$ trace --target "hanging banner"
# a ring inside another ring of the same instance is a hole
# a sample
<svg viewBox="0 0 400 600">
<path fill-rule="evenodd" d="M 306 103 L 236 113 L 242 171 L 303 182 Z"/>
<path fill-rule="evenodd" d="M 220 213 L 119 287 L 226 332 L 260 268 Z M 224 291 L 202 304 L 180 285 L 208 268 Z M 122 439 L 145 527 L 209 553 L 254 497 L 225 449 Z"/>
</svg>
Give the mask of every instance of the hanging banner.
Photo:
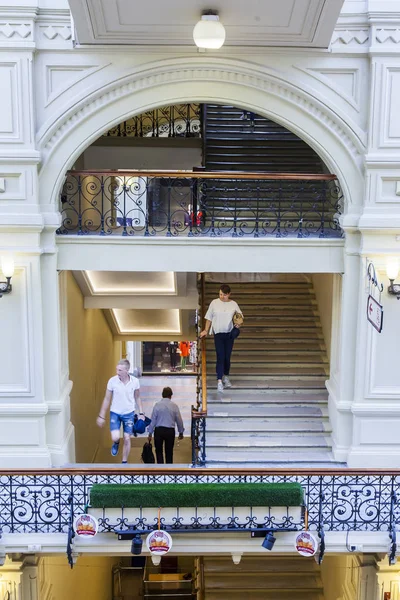
<svg viewBox="0 0 400 600">
<path fill-rule="evenodd" d="M 74 530 L 77 535 L 81 537 L 93 537 L 97 534 L 98 530 L 98 523 L 97 519 L 89 514 L 82 514 L 77 517 L 74 522 Z"/>
<path fill-rule="evenodd" d="M 155 530 L 148 535 L 146 539 L 146 544 L 148 549 L 152 554 L 159 555 L 163 555 L 167 553 L 171 550 L 172 546 L 172 538 L 168 532 L 161 530 Z"/>
<path fill-rule="evenodd" d="M 369 295 L 367 303 L 367 319 L 371 324 L 379 333 L 382 331 L 383 323 L 383 307 L 373 296 Z"/>
<path fill-rule="evenodd" d="M 296 536 L 295 543 L 295 548 L 298 553 L 302 556 L 314 556 L 317 551 L 318 547 L 318 543 L 315 537 L 311 533 L 307 531 L 303 531 Z"/>
</svg>

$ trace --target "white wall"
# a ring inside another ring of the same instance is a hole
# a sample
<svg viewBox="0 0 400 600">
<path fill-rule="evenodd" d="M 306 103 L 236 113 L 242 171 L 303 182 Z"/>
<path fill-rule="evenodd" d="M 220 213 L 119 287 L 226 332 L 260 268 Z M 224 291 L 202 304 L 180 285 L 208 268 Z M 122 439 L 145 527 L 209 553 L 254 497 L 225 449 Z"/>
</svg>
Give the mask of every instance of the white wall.
<svg viewBox="0 0 400 600">
<path fill-rule="evenodd" d="M 175 144 L 170 146 L 166 145 L 162 147 L 155 145 L 151 146 L 107 146 L 93 145 L 86 149 L 84 153 L 84 170 L 97 169 L 131 169 L 142 170 L 146 169 L 173 170 L 190 170 L 194 167 L 201 166 L 202 162 L 201 151 L 201 147 L 179 147 Z"/>
<path fill-rule="evenodd" d="M 328 357 L 330 360 L 331 352 L 332 314 L 333 302 L 333 275 L 325 273 L 321 273 L 319 274 L 312 274 L 312 280 L 318 305 L 318 309 L 320 317 Z"/>
</svg>

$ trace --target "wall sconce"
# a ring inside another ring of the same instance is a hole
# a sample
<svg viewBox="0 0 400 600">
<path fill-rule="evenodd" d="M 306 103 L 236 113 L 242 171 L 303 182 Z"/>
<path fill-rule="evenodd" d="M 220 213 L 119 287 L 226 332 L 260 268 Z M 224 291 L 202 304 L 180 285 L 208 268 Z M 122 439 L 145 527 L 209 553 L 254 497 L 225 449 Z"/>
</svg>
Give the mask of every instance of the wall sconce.
<svg viewBox="0 0 400 600">
<path fill-rule="evenodd" d="M 400 284 L 395 284 L 394 282 L 397 277 L 399 273 L 399 267 L 398 263 L 394 261 L 395 262 L 388 263 L 386 270 L 386 272 L 390 282 L 388 289 L 388 294 L 396 295 L 398 300 L 400 299 Z"/>
<path fill-rule="evenodd" d="M 12 256 L 7 255 L 1 257 L 1 269 L 6 279 L 5 283 L 0 281 L 0 299 L 4 293 L 5 294 L 10 293 L 12 290 L 11 279 L 14 274 L 14 261 Z"/>
</svg>

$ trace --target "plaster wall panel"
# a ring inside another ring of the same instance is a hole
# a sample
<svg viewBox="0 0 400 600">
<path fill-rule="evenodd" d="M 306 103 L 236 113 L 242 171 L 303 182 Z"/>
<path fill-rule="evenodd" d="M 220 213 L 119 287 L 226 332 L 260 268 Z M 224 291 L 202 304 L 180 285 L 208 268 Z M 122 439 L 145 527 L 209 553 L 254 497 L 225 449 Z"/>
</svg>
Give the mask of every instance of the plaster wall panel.
<svg viewBox="0 0 400 600">
<path fill-rule="evenodd" d="M 12 280 L 13 289 L 12 293 L 3 297 L 0 303 L 0 319 L 2 331 L 2 351 L 0 365 L 0 399 L 6 397 L 30 397 L 34 396 L 33 373 L 33 362 L 34 358 L 32 346 L 32 317 L 29 313 L 28 292 L 28 279 L 29 275 L 25 270 L 17 269 Z"/>
<path fill-rule="evenodd" d="M 399 411 L 400 409 L 400 372 L 398 366 L 398 342 L 400 335 L 400 330 L 399 307 L 396 298 L 384 291 L 381 301 L 384 307 L 383 328 L 381 333 L 376 332 L 371 326 L 368 326 L 368 346 L 369 350 L 367 362 L 367 377 L 366 398 L 391 398 L 399 401 Z M 385 281 L 386 277 L 382 274 L 381 281 Z"/>
<path fill-rule="evenodd" d="M 20 116 L 18 109 L 19 99 L 18 66 L 18 62 L 2 62 L 0 66 L 0 141 L 3 143 L 7 141 L 16 140 L 20 140 L 21 130 Z"/>
</svg>

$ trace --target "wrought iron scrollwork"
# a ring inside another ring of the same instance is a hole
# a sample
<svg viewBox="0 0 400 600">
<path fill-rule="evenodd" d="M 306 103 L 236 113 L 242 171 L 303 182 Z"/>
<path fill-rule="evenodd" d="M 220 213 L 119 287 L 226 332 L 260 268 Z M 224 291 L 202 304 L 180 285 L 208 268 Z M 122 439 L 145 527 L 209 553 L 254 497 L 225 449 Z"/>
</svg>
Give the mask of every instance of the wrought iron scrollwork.
<svg viewBox="0 0 400 600">
<path fill-rule="evenodd" d="M 190 104 L 186 103 L 159 108 L 141 114 L 133 117 L 121 123 L 107 132 L 103 137 L 153 137 L 160 138 L 165 137 L 169 138 L 174 137 L 201 137 L 201 108 L 200 104 Z"/>
<path fill-rule="evenodd" d="M 337 181 L 330 176 L 325 179 L 296 179 L 240 178 L 240 173 L 236 176 L 211 178 L 199 175 L 169 175 L 140 172 L 130 174 L 115 172 L 116 174 L 79 172 L 69 172 L 61 194 L 62 223 L 57 233 L 61 235 L 97 235 L 189 237 L 258 237 L 340 238 L 343 234 L 339 224 L 343 201 L 342 194 Z"/>
</svg>

